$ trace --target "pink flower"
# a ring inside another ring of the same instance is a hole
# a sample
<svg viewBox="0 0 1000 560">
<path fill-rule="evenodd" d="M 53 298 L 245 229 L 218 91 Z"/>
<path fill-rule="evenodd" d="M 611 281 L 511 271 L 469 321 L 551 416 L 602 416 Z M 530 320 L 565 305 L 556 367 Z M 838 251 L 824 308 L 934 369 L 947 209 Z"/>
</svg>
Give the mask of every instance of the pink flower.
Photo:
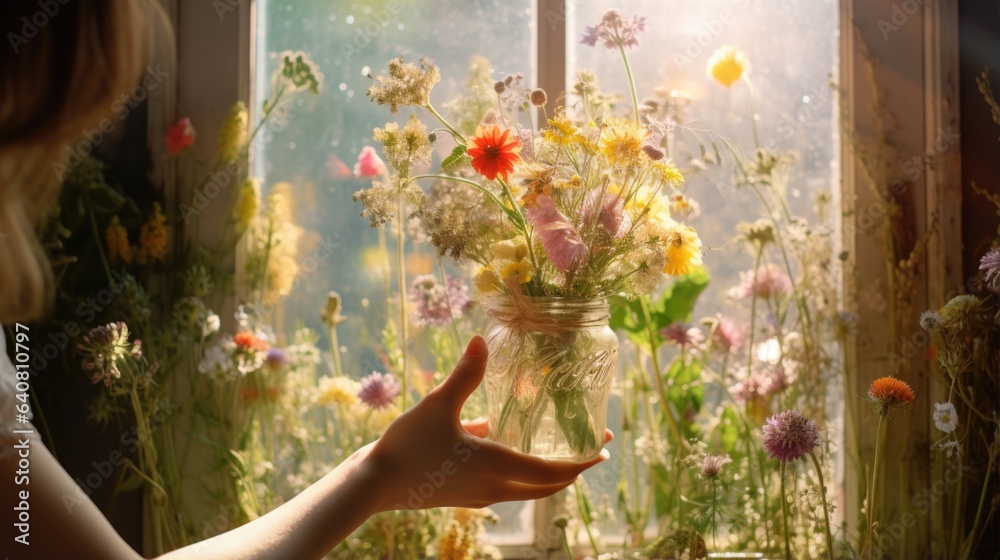
<svg viewBox="0 0 1000 560">
<path fill-rule="evenodd" d="M 604 193 L 603 197 L 597 218 L 606 231 L 613 237 L 617 239 L 622 237 L 628 232 L 632 225 L 631 219 L 624 210 L 624 202 L 620 196 Z M 599 210 L 595 207 L 603 194 L 598 190 L 593 190 L 587 194 L 584 201 L 582 215 L 583 223 L 589 225 L 595 218 L 594 214 Z"/>
<path fill-rule="evenodd" d="M 369 178 L 381 175 L 386 172 L 386 166 L 372 146 L 364 146 L 362 149 L 354 166 L 353 171 L 354 176 L 358 178 Z"/>
<path fill-rule="evenodd" d="M 186 117 L 179 120 L 169 128 L 165 136 L 167 151 L 169 155 L 175 155 L 194 144 L 196 136 L 196 132 L 189 118 Z"/>
<path fill-rule="evenodd" d="M 565 272 L 582 261 L 586 256 L 588 248 L 577 231 L 573 227 L 568 218 L 557 209 L 551 196 L 544 194 L 540 194 L 526 212 L 528 220 L 538 231 L 542 245 L 549 260 L 560 271 Z"/>
<path fill-rule="evenodd" d="M 799 412 L 793 410 L 789 410 L 768 418 L 763 428 L 763 444 L 765 449 L 770 456 L 785 462 L 794 461 L 811 452 L 820 444 L 819 429 L 814 422 Z"/>
<path fill-rule="evenodd" d="M 741 284 L 729 291 L 730 296 L 739 299 L 750 297 L 768 299 L 780 295 L 789 295 L 792 291 L 791 281 L 787 274 L 779 266 L 772 264 L 766 264 L 758 268 L 755 275 L 753 270 L 740 272 Z"/>
<path fill-rule="evenodd" d="M 744 341 L 744 330 L 737 325 L 732 319 L 718 315 L 716 324 L 712 334 L 712 340 L 714 348 L 724 353 L 734 353 L 739 351 Z"/>
</svg>

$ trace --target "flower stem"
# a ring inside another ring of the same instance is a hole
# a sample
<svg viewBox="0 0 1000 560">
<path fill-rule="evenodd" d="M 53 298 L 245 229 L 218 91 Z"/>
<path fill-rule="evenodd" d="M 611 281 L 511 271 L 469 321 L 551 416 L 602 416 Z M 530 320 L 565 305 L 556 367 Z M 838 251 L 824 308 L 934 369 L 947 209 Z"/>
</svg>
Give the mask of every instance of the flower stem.
<svg viewBox="0 0 1000 560">
<path fill-rule="evenodd" d="M 662 371 L 660 367 L 654 330 L 653 329 L 651 316 L 645 296 L 639 298 L 640 303 L 643 314 L 649 340 L 651 357 L 654 377 L 659 395 L 661 407 L 664 417 L 673 434 L 677 441 L 677 448 L 681 449 L 685 447 L 686 442 L 672 414 L 664 385 L 661 376 Z"/>
<path fill-rule="evenodd" d="M 779 474 L 781 501 L 782 515 L 784 532 L 785 550 L 785 556 L 786 560 L 791 560 L 789 516 L 787 509 L 787 504 L 785 484 L 785 477 L 786 463 L 782 461 L 779 468 Z"/>
<path fill-rule="evenodd" d="M 334 367 L 334 372 L 337 377 L 343 376 L 340 352 L 336 325 L 332 323 L 329 329 L 329 342 L 331 355 Z"/>
<path fill-rule="evenodd" d="M 405 232 L 404 221 L 405 203 L 402 193 L 397 196 L 397 217 L 396 221 L 397 233 L 397 243 L 396 247 L 400 320 L 399 343 L 401 355 L 401 410 L 405 411 L 407 407 L 408 378 L 407 359 L 408 361 L 407 350 L 408 335 L 407 314 L 406 289 L 404 250 L 405 246 Z"/>
<path fill-rule="evenodd" d="M 445 126 L 450 132 L 458 144 L 465 145 L 465 136 L 455 128 L 439 113 L 435 109 L 429 102 L 423 107 L 427 110 Z"/>
<path fill-rule="evenodd" d="M 760 147 L 759 137 L 756 122 L 756 114 L 753 99 L 753 88 L 745 73 L 742 78 L 747 88 L 747 96 L 749 107 L 751 113 L 750 117 L 754 141 L 755 148 L 759 149 Z"/>
<path fill-rule="evenodd" d="M 618 44 L 619 50 L 621 54 L 630 90 L 632 100 L 635 125 L 640 125 L 638 106 L 639 105 L 634 78 L 630 63 L 623 44 L 619 40 Z"/>
<path fill-rule="evenodd" d="M 600 549 L 594 536 L 590 526 L 592 520 L 589 506 L 586 508 L 586 498 L 583 494 L 579 479 L 574 484 L 574 488 L 577 499 L 577 504 L 581 519 L 583 520 L 584 527 L 588 537 L 594 556 L 600 556 Z"/>
<path fill-rule="evenodd" d="M 823 471 L 820 463 L 814 451 L 810 451 L 810 456 L 816 469 L 820 487 L 824 517 L 827 548 L 827 556 L 832 560 L 834 557 L 834 548 L 828 509 L 827 504 L 827 490 L 824 482 Z"/>
<path fill-rule="evenodd" d="M 103 239 L 100 235 L 95 216 L 92 210 L 88 209 L 87 212 L 94 237 L 95 244 L 103 266 L 109 281 L 113 278 L 110 273 L 110 268 L 102 245 Z"/>
<path fill-rule="evenodd" d="M 865 540 L 862 547 L 861 554 L 861 558 L 870 558 L 872 541 L 874 534 L 875 520 L 874 516 L 875 510 L 876 488 L 878 480 L 878 473 L 880 462 L 880 455 L 885 427 L 885 419 L 887 412 L 883 411 L 879 416 L 879 420 L 871 482 L 870 482 L 866 499 L 867 529 Z"/>
</svg>

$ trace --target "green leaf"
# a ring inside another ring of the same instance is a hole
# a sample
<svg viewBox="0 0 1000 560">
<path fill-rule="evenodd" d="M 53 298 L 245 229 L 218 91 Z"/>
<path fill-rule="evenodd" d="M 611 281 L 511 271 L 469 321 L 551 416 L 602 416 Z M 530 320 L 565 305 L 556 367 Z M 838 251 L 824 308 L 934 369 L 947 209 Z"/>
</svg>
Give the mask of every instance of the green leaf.
<svg viewBox="0 0 1000 560">
<path fill-rule="evenodd" d="M 706 269 L 699 267 L 689 274 L 677 277 L 673 283 L 666 288 L 651 312 L 654 328 L 658 330 L 678 321 L 689 321 L 698 298 L 708 285 L 710 277 Z"/>
<path fill-rule="evenodd" d="M 466 156 L 466 146 L 459 145 L 454 148 L 450 155 L 443 160 L 441 164 L 441 169 L 448 172 L 464 163 Z"/>
</svg>

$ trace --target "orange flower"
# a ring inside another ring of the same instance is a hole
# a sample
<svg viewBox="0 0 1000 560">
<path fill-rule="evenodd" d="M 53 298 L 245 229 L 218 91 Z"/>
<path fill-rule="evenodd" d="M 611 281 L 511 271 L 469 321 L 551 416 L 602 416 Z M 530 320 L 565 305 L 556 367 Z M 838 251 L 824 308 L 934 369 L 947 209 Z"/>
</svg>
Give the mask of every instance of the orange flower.
<svg viewBox="0 0 1000 560">
<path fill-rule="evenodd" d="M 233 335 L 233 341 L 239 350 L 247 351 L 248 350 L 258 350 L 262 351 L 267 350 L 268 344 L 251 333 L 247 332 L 239 332 Z"/>
<path fill-rule="evenodd" d="M 494 180 L 498 175 L 505 181 L 514 168 L 514 164 L 520 160 L 521 140 L 516 136 L 510 136 L 510 129 L 502 129 L 496 125 L 481 125 L 477 128 L 476 135 L 469 139 L 470 146 L 467 152 L 472 159 L 471 163 L 473 168 L 489 180 Z"/>
<path fill-rule="evenodd" d="M 883 411 L 893 408 L 899 407 L 903 407 L 912 403 L 915 399 L 915 395 L 909 384 L 895 377 L 888 376 L 879 378 L 872 382 L 868 391 L 868 396 L 882 406 Z"/>
</svg>

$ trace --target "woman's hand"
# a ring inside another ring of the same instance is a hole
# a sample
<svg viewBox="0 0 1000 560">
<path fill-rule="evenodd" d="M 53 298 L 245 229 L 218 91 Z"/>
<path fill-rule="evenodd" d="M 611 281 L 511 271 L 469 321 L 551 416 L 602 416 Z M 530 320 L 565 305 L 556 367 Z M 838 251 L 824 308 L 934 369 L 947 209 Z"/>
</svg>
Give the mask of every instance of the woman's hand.
<svg viewBox="0 0 1000 560">
<path fill-rule="evenodd" d="M 448 506 L 476 508 L 503 501 L 529 500 L 545 497 L 572 484 L 581 472 L 608 458 L 607 451 L 584 463 L 545 460 L 519 453 L 497 443 L 485 439 L 487 428 L 486 421 L 460 422 L 462 406 L 483 380 L 488 352 L 484 339 L 477 336 L 470 342 L 464 355 L 450 376 L 416 405 L 393 422 L 379 440 L 362 450 L 364 468 L 378 487 L 374 489 L 377 510 L 414 509 Z M 606 432 L 606 441 L 611 440 L 611 432 Z"/>
</svg>

